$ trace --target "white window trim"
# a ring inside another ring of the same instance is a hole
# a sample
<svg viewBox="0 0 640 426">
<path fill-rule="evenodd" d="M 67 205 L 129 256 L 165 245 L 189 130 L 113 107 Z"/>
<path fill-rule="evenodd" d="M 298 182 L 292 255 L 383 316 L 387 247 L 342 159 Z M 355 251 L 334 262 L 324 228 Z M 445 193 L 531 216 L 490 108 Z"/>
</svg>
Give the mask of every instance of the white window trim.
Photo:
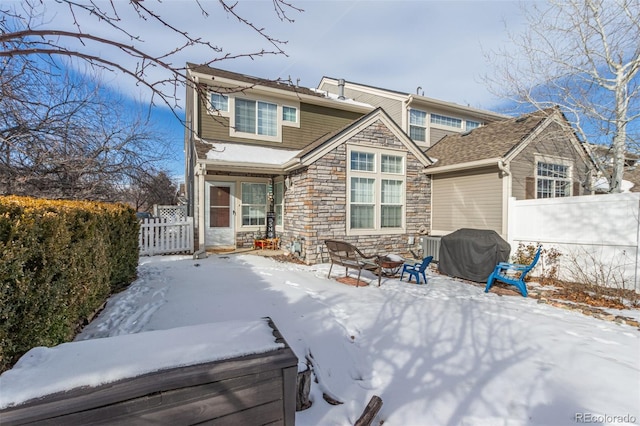
<svg viewBox="0 0 640 426">
<path fill-rule="evenodd" d="M 236 224 L 237 228 L 235 228 L 241 232 L 262 231 L 266 232 L 266 213 L 268 213 L 268 207 L 269 209 L 268 199 L 265 210 L 265 224 L 261 225 L 244 225 L 242 215 L 242 209 L 244 205 L 242 201 L 242 187 L 244 183 L 253 184 L 263 184 L 268 188 L 269 183 L 268 180 L 261 179 L 257 179 L 245 178 L 246 179 L 239 180 L 235 183 L 238 187 L 237 200 L 237 206 L 236 210 L 239 214 L 236 214 Z"/>
<path fill-rule="evenodd" d="M 535 154 L 534 158 L 535 158 L 533 173 L 535 177 L 535 184 L 534 188 L 535 192 L 535 198 L 538 199 L 538 182 L 539 178 L 537 168 L 538 170 L 538 163 L 556 164 L 566 166 L 568 167 L 568 177 L 563 179 L 559 178 L 546 178 L 549 180 L 565 180 L 569 182 L 569 196 L 573 196 L 573 185 L 574 163 L 572 159 L 561 157 L 539 154 Z M 554 197 L 550 198 L 567 198 L 565 197 L 555 197 L 555 190 L 554 193 Z"/>
<path fill-rule="evenodd" d="M 279 105 L 280 114 L 282 118 L 284 107 L 293 108 L 296 110 L 296 121 L 294 122 L 282 120 L 282 126 L 292 127 L 299 128 L 300 126 L 300 108 L 299 103 L 297 106 L 289 103 L 285 103 L 281 105 Z"/>
<path fill-rule="evenodd" d="M 346 201 L 346 210 L 345 227 L 347 236 L 368 235 L 388 235 L 406 232 L 406 215 L 407 213 L 406 196 L 407 178 L 406 180 L 407 166 L 407 156 L 405 151 L 401 151 L 386 149 L 382 149 L 352 144 L 348 144 L 347 147 Z M 351 205 L 351 187 L 350 183 L 352 177 L 374 178 L 374 228 L 368 229 L 350 229 Z M 381 207 L 381 179 L 399 180 L 403 181 L 402 209 L 402 222 L 400 228 L 382 228 L 380 215 Z M 367 171 L 352 171 L 350 163 L 351 155 L 352 151 L 371 153 L 375 155 L 375 164 L 373 172 Z M 383 153 L 384 154 L 403 157 L 403 174 L 381 172 L 381 159 Z"/>
<path fill-rule="evenodd" d="M 483 123 L 479 121 L 475 120 L 464 120 L 464 130 L 467 131 L 473 130 L 477 128 L 479 128 L 483 126 Z M 478 125 L 478 126 L 471 129 L 468 128 L 468 123 L 470 122 L 477 123 Z"/>
<path fill-rule="evenodd" d="M 206 105 L 206 110 L 207 114 L 212 115 L 226 117 L 230 117 L 231 103 L 231 97 L 229 94 L 221 93 L 213 91 L 209 91 L 207 96 Z M 227 97 L 227 104 L 228 110 L 224 111 L 225 110 L 216 110 L 213 106 L 211 99 L 212 94 L 222 95 Z"/>
<path fill-rule="evenodd" d="M 275 189 L 276 185 L 282 185 L 282 204 L 281 202 L 282 210 L 282 223 L 281 225 L 277 224 L 277 219 L 276 222 L 276 231 L 282 232 L 284 228 L 285 216 L 285 204 L 286 196 L 285 194 L 287 189 L 283 179 L 280 179 L 275 181 L 273 186 L 274 190 L 274 197 L 275 195 Z M 275 199 L 274 201 L 274 212 L 277 205 L 276 203 L 275 205 Z"/>
<path fill-rule="evenodd" d="M 433 128 L 449 130 L 455 129 L 455 130 L 460 132 L 464 131 L 465 120 L 451 115 L 443 114 L 435 112 L 429 112 L 427 119 L 428 125 Z M 433 115 L 460 120 L 461 124 L 460 127 L 453 126 L 442 124 L 432 122 L 432 117 Z"/>
<path fill-rule="evenodd" d="M 229 128 L 229 135 L 233 137 L 265 141 L 282 142 L 282 127 L 281 106 L 276 102 L 270 99 L 258 97 L 241 95 L 243 96 L 234 96 L 229 98 L 229 108 L 230 112 L 229 121 L 230 121 Z M 270 103 L 276 105 L 276 136 L 261 135 L 254 133 L 249 133 L 236 131 L 235 126 L 235 105 L 237 97 L 238 98 L 249 101 Z"/>
<path fill-rule="evenodd" d="M 410 137 L 411 133 L 411 127 L 417 127 L 425 129 L 425 140 L 418 140 L 411 138 L 417 143 L 429 143 L 429 135 L 430 115 L 427 111 L 416 108 L 410 108 L 407 113 L 407 132 Z M 423 126 L 415 124 L 411 124 L 411 111 L 413 110 L 421 112 L 425 114 L 425 125 Z"/>
<path fill-rule="evenodd" d="M 228 116 L 229 120 L 229 136 L 232 137 L 264 141 L 277 142 L 282 142 L 283 132 L 283 127 L 300 127 L 300 107 L 299 103 L 287 101 L 284 103 L 278 99 L 250 94 L 240 94 L 236 95 L 228 94 L 229 104 L 229 112 L 223 116 Z M 276 105 L 276 136 L 269 136 L 236 131 L 235 126 L 235 102 L 236 98 L 252 101 L 270 103 Z M 297 114 L 297 123 L 289 122 L 285 122 L 282 118 L 283 110 L 283 106 L 296 108 Z"/>
</svg>

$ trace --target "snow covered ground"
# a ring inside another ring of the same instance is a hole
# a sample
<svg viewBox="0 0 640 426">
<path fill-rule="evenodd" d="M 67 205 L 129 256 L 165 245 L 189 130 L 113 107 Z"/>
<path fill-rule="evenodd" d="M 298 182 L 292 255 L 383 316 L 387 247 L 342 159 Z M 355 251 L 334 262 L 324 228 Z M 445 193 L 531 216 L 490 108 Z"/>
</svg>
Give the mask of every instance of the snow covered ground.
<svg viewBox="0 0 640 426">
<path fill-rule="evenodd" d="M 105 310 L 77 337 L 86 344 L 98 344 L 98 338 L 226 321 L 253 321 L 269 315 L 301 361 L 311 356 L 317 381 L 311 387 L 312 408 L 296 413 L 297 425 L 353 425 L 372 396 L 379 395 L 384 402 L 378 417 L 386 426 L 437 425 L 573 425 L 577 423 L 616 424 L 640 424 L 640 331 L 633 327 L 597 319 L 575 312 L 537 303 L 536 299 L 483 293 L 483 289 L 431 273 L 427 286 L 384 278 L 381 285 L 356 288 L 327 279 L 328 264 L 309 266 L 277 262 L 270 258 L 248 255 L 215 255 L 199 260 L 181 256 L 141 258 L 138 279 L 129 289 L 111 298 Z M 29 372 L 30 362 L 21 362 L 0 378 L 3 396 L 31 385 L 18 377 Z M 344 403 L 333 406 L 322 400 L 323 392 Z M 243 340 L 242 328 L 230 327 L 228 332 Z M 332 277 L 344 276 L 344 268 L 333 267 Z M 624 315 L 638 317 L 638 311 L 623 311 Z M 374 275 L 362 273 L 375 284 Z"/>
</svg>

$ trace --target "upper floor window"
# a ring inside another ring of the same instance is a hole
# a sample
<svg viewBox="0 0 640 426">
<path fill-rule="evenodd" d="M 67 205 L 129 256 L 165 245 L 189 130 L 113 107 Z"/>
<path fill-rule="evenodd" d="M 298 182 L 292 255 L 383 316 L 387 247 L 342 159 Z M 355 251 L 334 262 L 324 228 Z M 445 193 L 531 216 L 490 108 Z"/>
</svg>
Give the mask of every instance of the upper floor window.
<svg viewBox="0 0 640 426">
<path fill-rule="evenodd" d="M 409 116 L 409 136 L 415 141 L 419 141 L 424 142 L 426 141 L 427 113 L 419 110 L 411 109 Z"/>
<path fill-rule="evenodd" d="M 236 98 L 235 101 L 235 131 L 240 132 L 273 137 L 277 136 L 277 105 L 273 103 Z"/>
<path fill-rule="evenodd" d="M 437 114 L 431 114 L 431 123 L 445 126 L 458 128 L 462 129 L 462 120 L 455 118 L 441 115 Z"/>
<path fill-rule="evenodd" d="M 476 121 L 467 120 L 466 123 L 466 129 L 467 131 L 472 130 L 481 126 L 481 123 L 480 123 Z"/>
<path fill-rule="evenodd" d="M 228 96 L 222 94 L 216 93 L 211 93 L 210 97 L 210 101 L 211 105 L 216 111 L 221 112 L 228 112 L 229 108 Z"/>
<path fill-rule="evenodd" d="M 536 198 L 547 198 L 566 197 L 571 196 L 571 168 L 569 165 L 544 162 L 537 162 L 536 187 Z"/>
<path fill-rule="evenodd" d="M 283 106 L 282 109 L 282 118 L 283 122 L 296 123 L 297 123 L 298 119 L 297 116 L 297 108 L 288 106 Z"/>
</svg>

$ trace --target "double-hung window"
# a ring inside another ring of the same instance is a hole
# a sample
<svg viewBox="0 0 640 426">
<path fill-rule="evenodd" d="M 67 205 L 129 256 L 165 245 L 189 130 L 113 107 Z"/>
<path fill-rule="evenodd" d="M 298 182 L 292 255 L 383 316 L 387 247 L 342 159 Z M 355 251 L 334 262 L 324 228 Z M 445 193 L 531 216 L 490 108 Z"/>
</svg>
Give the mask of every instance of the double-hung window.
<svg viewBox="0 0 640 426">
<path fill-rule="evenodd" d="M 566 164 L 546 162 L 538 161 L 536 167 L 536 198 L 547 198 L 566 197 L 571 196 L 571 167 Z"/>
<path fill-rule="evenodd" d="M 409 136 L 415 141 L 426 142 L 427 113 L 419 110 L 411 109 L 409 113 Z"/>
<path fill-rule="evenodd" d="M 349 186 L 348 190 L 349 210 L 348 232 L 375 232 L 396 231 L 403 228 L 404 224 L 405 180 L 405 155 L 354 147 L 349 149 Z"/>
<path fill-rule="evenodd" d="M 278 120 L 277 119 L 277 104 L 267 102 L 236 98 L 235 101 L 235 128 L 236 132 L 275 137 L 277 133 Z"/>
<path fill-rule="evenodd" d="M 242 205 L 241 209 L 242 221 L 242 226 L 266 226 L 267 198 L 267 185 L 264 183 L 242 183 L 242 192 L 241 197 Z"/>
</svg>

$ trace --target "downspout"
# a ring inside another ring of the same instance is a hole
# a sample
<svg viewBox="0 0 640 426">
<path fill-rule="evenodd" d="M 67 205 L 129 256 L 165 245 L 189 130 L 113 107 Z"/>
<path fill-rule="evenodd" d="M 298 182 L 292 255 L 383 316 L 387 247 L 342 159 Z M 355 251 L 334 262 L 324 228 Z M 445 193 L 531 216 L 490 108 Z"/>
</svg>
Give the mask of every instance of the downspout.
<svg viewBox="0 0 640 426">
<path fill-rule="evenodd" d="M 501 233 L 505 240 L 509 241 L 510 236 L 509 233 L 509 217 L 511 213 L 509 209 L 511 193 L 511 186 L 512 178 L 509 163 L 501 159 L 497 163 L 498 168 L 500 171 L 500 177 L 504 179 L 502 187 L 503 188 L 502 197 L 502 233 Z"/>
<path fill-rule="evenodd" d="M 201 163 L 197 163 L 196 170 L 196 175 L 198 182 L 198 200 L 197 204 L 198 212 L 198 250 L 206 250 L 205 233 L 205 184 L 206 166 Z"/>
<path fill-rule="evenodd" d="M 497 164 L 499 169 L 502 173 L 502 176 L 510 176 L 510 168 L 509 164 L 504 162 L 503 160 L 499 160 Z"/>
</svg>

